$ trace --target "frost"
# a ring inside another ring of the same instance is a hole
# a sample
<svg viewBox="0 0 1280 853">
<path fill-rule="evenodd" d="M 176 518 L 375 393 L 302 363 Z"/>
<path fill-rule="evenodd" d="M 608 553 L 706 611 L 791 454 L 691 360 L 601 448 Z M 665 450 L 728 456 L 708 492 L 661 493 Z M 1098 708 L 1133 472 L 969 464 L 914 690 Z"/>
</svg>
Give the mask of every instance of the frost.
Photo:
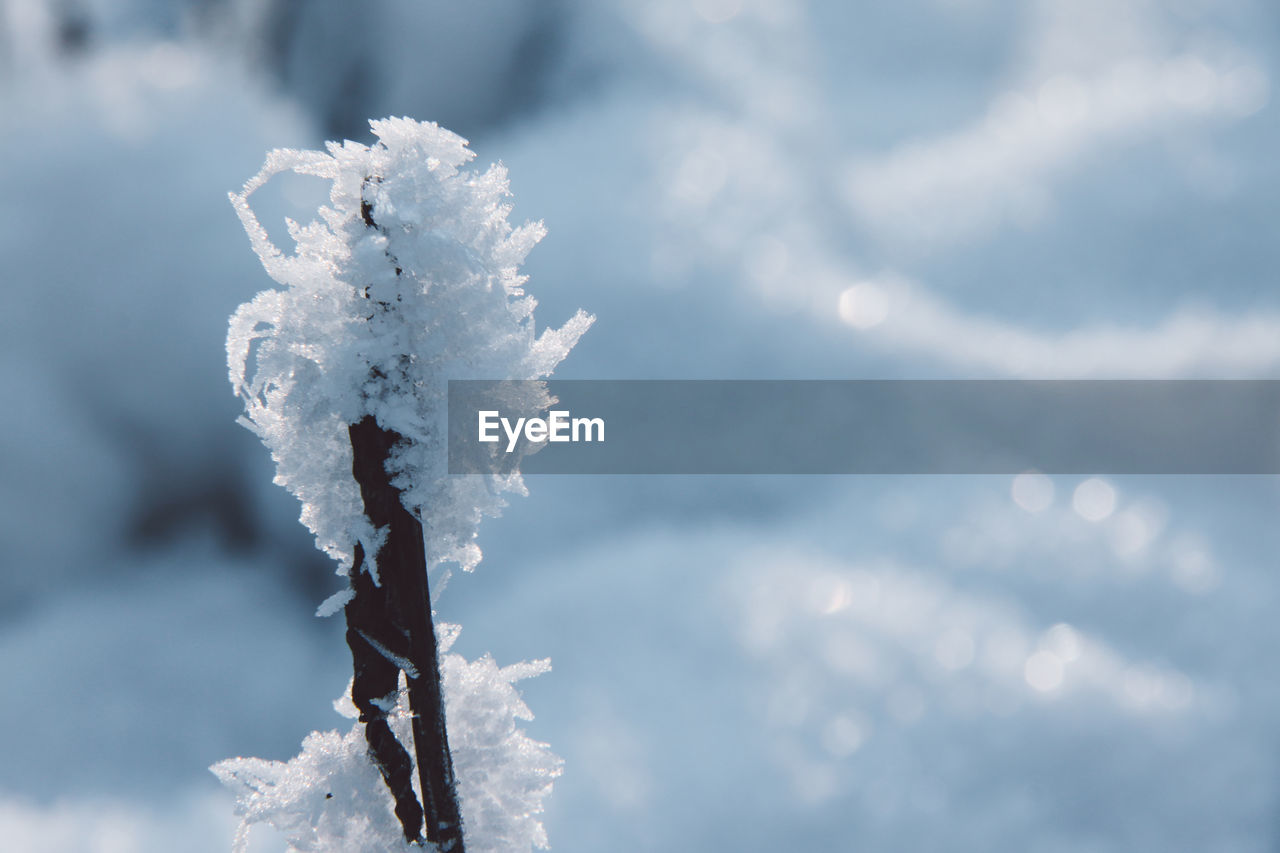
<svg viewBox="0 0 1280 853">
<path fill-rule="evenodd" d="M 341 575 L 352 565 L 356 542 L 372 555 L 379 551 L 379 535 L 364 515 L 346 427 L 371 414 L 380 426 L 403 437 L 387 464 L 407 508 L 423 522 L 430 565 L 455 562 L 470 571 L 482 556 L 475 540 L 480 519 L 500 513 L 504 493 L 525 491 L 519 472 L 448 478 L 447 474 L 446 380 L 474 378 L 538 379 L 550 374 L 594 319 L 580 311 L 561 328 L 535 335 L 532 297 L 525 294 L 518 266 L 545 232 L 540 223 L 510 226 L 507 175 L 501 164 L 479 171 L 464 168 L 473 157 L 464 139 L 432 123 L 395 118 L 371 122 L 376 144 L 328 143 L 327 151 L 271 151 L 262 170 L 231 200 L 265 269 L 283 288 L 263 291 L 233 314 L 227 341 L 229 377 L 247 412 L 241 422 L 263 439 L 277 466 L 276 480 L 302 502 L 301 520 L 314 533 L 317 545 L 338 561 Z M 289 171 L 331 180 L 330 201 L 310 224 L 287 223 L 296 251 L 286 256 L 272 242 L 248 203 L 251 194 L 275 175 Z M 548 400 L 524 399 L 512 403 L 538 407 Z"/>
<path fill-rule="evenodd" d="M 354 598 L 354 590 L 347 588 L 335 593 L 320 604 L 316 611 L 316 615 L 323 618 L 333 615 L 344 608 L 346 604 Z"/>
<path fill-rule="evenodd" d="M 411 661 L 407 658 L 396 654 L 365 632 L 357 630 L 358 634 L 374 649 L 408 677 L 414 679 L 419 677 L 418 671 Z"/>
<path fill-rule="evenodd" d="M 295 494 L 318 546 L 338 561 L 340 575 L 368 568 L 374 585 L 382 583 L 376 567 L 384 542 L 397 542 L 394 524 L 376 529 L 353 471 L 354 425 L 363 428 L 370 417 L 395 443 L 378 455 L 404 507 L 421 521 L 429 566 L 409 565 L 410 572 L 453 562 L 471 570 L 482 556 L 474 541 L 480 519 L 500 512 L 505 491 L 524 492 L 518 467 L 467 477 L 447 477 L 447 380 L 474 378 L 539 379 L 550 374 L 593 320 L 581 311 L 560 329 L 534 335 L 534 299 L 524 293 L 518 266 L 545 232 L 540 224 L 510 226 L 506 171 L 498 164 L 480 173 L 463 168 L 473 156 L 462 138 L 435 125 L 405 118 L 371 122 L 377 144 L 329 143 L 326 152 L 277 150 L 232 201 L 263 267 L 282 288 L 263 291 L 233 314 L 227 340 L 230 380 L 246 407 L 242 422 L 264 441 L 277 465 L 275 481 Z M 408 848 L 416 830 L 411 817 L 396 817 L 391 789 L 403 805 L 410 800 L 403 775 L 389 790 L 377 763 L 386 760 L 380 714 L 378 730 L 358 721 L 347 734 L 314 732 L 304 740 L 302 753 L 287 763 L 241 758 L 219 763 L 213 772 L 239 793 L 237 851 L 246 849 L 249 826 L 265 821 L 281 831 L 294 851 L 394 851 Z M 561 763 L 545 745 L 529 739 L 514 721 L 532 717 L 512 684 L 549 668 L 546 661 L 499 668 L 489 655 L 473 662 L 450 654 L 439 663 L 453 771 L 441 776 L 452 810 L 454 777 L 469 850 L 514 851 L 547 846 L 539 815 Z M 379 635 L 385 617 L 409 636 L 379 599 L 362 625 L 348 606 L 356 589 L 376 591 L 367 578 L 327 599 L 316 612 L 323 617 L 347 607 L 349 645 L 357 635 L 402 673 L 399 693 L 389 675 L 372 704 L 385 712 L 399 745 L 414 744 L 406 680 L 434 682 L 434 651 L 407 658 Z M 273 176 L 288 171 L 331 181 L 329 203 L 311 223 L 286 222 L 296 248 L 288 257 L 274 245 L 249 205 L 249 197 Z M 511 389 L 503 402 L 523 410 L 545 408 L 552 400 L 541 386 Z M 362 660 L 352 645 L 357 675 L 354 690 L 369 723 L 368 696 L 361 693 Z M 453 837 L 427 830 L 447 847 L 455 842 L 458 817 L 427 810 L 456 831 Z M 442 625 L 438 645 L 447 652 L 459 629 Z M 398 595 L 394 574 L 388 570 L 384 596 Z M 437 593 L 449 574 L 446 568 L 435 583 Z"/>
<path fill-rule="evenodd" d="M 546 745 L 530 738 L 516 723 L 533 718 L 514 685 L 518 681 L 550 670 L 546 660 L 499 667 L 489 654 L 470 662 L 457 654 L 445 654 L 441 661 L 451 747 L 457 775 L 468 850 L 478 853 L 508 853 L 548 847 L 539 814 L 563 763 Z M 245 757 L 223 761 L 211 768 L 217 777 L 237 794 L 237 813 L 243 820 L 236 837 L 235 853 L 246 851 L 251 826 L 265 822 L 286 836 L 289 853 L 388 853 L 423 849 L 406 843 L 389 793 L 368 755 L 362 724 L 356 722 L 345 735 L 335 731 L 310 733 L 303 742 L 301 753 L 286 763 Z M 410 725 L 407 691 L 403 683 L 389 721 L 397 737 L 408 742 Z M 458 626 L 442 624 L 437 634 L 442 651 L 447 651 L 458 634 Z M 348 691 L 334 706 L 348 717 L 357 716 Z"/>
</svg>

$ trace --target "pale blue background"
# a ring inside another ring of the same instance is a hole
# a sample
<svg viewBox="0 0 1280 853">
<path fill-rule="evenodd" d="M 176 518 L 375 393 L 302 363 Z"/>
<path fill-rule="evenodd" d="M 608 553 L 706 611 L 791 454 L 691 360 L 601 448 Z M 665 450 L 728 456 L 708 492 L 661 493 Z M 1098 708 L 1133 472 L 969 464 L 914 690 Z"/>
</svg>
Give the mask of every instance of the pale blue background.
<svg viewBox="0 0 1280 853">
<path fill-rule="evenodd" d="M 581 306 L 599 319 L 560 371 L 571 378 L 1276 377 L 1280 371 L 1278 7 L 1263 0 L 920 0 L 876 5 L 765 0 L 377 2 L 0 0 L 0 684 L 0 848 L 27 851 L 226 851 L 232 806 L 205 766 L 233 754 L 286 759 L 309 730 L 347 725 L 329 707 L 349 677 L 339 625 L 311 613 L 341 582 L 310 542 L 256 439 L 239 427 L 221 352 L 227 315 L 268 283 L 225 199 L 273 148 L 368 136 L 361 119 L 395 113 L 436 120 L 470 138 L 480 159 L 510 166 L 516 219 L 543 219 L 551 232 L 526 265 L 541 324 L 558 325 Z M 1276 481 L 1269 478 L 1103 478 L 1105 484 L 996 478 L 544 478 L 480 533 L 485 562 L 445 590 L 438 616 L 464 625 L 459 649 L 506 662 L 552 656 L 554 671 L 524 685 L 534 733 L 567 759 L 545 820 L 555 850 L 1260 851 L 1280 849 L 1280 631 Z M 286 180 L 261 193 L 263 221 L 283 240 L 283 214 L 305 217 L 320 187 Z"/>
</svg>

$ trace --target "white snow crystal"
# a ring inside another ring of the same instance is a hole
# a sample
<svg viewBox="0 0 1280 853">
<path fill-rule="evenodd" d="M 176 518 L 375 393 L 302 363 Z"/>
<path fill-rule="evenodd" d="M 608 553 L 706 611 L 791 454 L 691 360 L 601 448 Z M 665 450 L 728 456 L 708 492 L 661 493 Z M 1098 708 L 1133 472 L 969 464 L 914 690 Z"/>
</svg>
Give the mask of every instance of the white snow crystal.
<svg viewBox="0 0 1280 853">
<path fill-rule="evenodd" d="M 314 534 L 318 547 L 338 560 L 341 575 L 351 566 L 356 543 L 377 554 L 380 538 L 363 513 L 346 427 L 369 415 L 404 438 L 387 463 L 406 506 L 423 522 L 430 565 L 453 562 L 470 571 L 482 557 L 474 538 L 481 518 L 501 512 L 504 492 L 524 492 L 519 472 L 447 478 L 446 382 L 450 379 L 536 379 L 548 376 L 594 319 L 580 311 L 561 328 L 534 335 L 534 299 L 523 292 L 518 266 L 545 233 L 541 223 L 510 226 L 506 169 L 496 164 L 481 172 L 463 168 L 474 156 L 462 138 L 432 123 L 395 118 L 371 122 L 376 144 L 328 143 L 326 151 L 271 151 L 262 170 L 231 199 L 267 272 L 283 289 L 264 290 L 232 315 L 227 343 L 230 379 L 247 410 L 242 422 L 263 439 L 277 465 L 276 481 L 301 499 L 303 521 Z M 287 171 L 331 180 L 330 202 L 310 224 L 287 223 L 296 248 L 288 257 L 274 246 L 249 205 L 249 197 L 274 175 Z M 522 405 L 540 406 L 549 400 L 523 400 Z"/>
<path fill-rule="evenodd" d="M 549 670 L 549 661 L 527 662 L 500 668 L 489 654 L 469 663 L 460 655 L 446 653 L 459 632 L 456 625 L 441 624 L 437 633 L 442 653 L 441 668 L 448 720 L 448 732 L 469 853 L 509 853 L 547 847 L 546 833 L 538 817 L 563 763 L 545 744 L 529 738 L 516 721 L 533 719 L 513 683 Z M 368 755 L 362 724 L 356 722 L 345 735 L 335 731 L 310 733 L 303 742 L 301 754 L 287 762 L 248 758 L 229 759 L 210 769 L 237 794 L 237 813 L 243 820 L 236 837 L 236 853 L 246 851 L 250 827 L 266 822 L 285 836 L 290 853 L 389 853 L 422 850 L 405 842 L 390 793 Z M 411 743 L 408 698 L 403 681 L 398 701 L 388 719 L 398 739 Z M 334 706 L 350 718 L 357 716 L 348 691 Z"/>
<path fill-rule="evenodd" d="M 504 491 L 524 492 L 519 470 L 453 478 L 447 476 L 447 380 L 452 379 L 541 379 L 550 374 L 594 319 L 580 312 L 561 328 L 534 336 L 533 298 L 524 294 L 517 267 L 544 232 L 541 224 L 510 226 L 506 171 L 498 164 L 480 173 L 462 168 L 473 156 L 462 138 L 435 125 L 405 118 L 370 122 L 378 143 L 329 143 L 327 152 L 278 150 L 232 200 L 262 264 L 282 288 L 263 291 L 233 314 L 227 341 L 230 378 L 247 411 L 242 422 L 260 436 L 277 464 L 276 479 L 302 501 L 302 520 L 346 575 L 359 542 L 367 554 L 378 554 L 384 535 L 367 519 L 353 469 L 348 427 L 369 416 L 402 438 L 386 463 L 406 508 L 422 521 L 430 565 L 453 562 L 471 570 L 481 557 L 474 540 L 480 519 L 501 511 Z M 489 655 L 471 663 L 453 653 L 440 659 L 450 745 L 469 851 L 524 851 L 547 844 L 538 816 L 560 768 L 560 759 L 516 727 L 516 720 L 533 718 L 512 684 L 549 668 L 545 661 L 499 668 Z M 285 763 L 243 757 L 215 764 L 214 773 L 237 792 L 242 825 L 235 848 L 244 851 L 250 825 L 267 822 L 287 836 L 290 851 L 378 853 L 408 849 L 388 790 L 369 755 L 362 723 L 347 732 L 311 733 L 300 755 Z M 307 226 L 288 221 L 296 251 L 287 257 L 274 246 L 249 205 L 250 194 L 284 170 L 331 180 L 330 201 Z M 414 743 L 404 687 L 389 718 L 402 744 Z M 542 408 L 551 401 L 545 389 L 536 387 L 508 395 L 515 408 Z M 351 598 L 346 589 L 321 604 L 317 615 L 336 614 Z M 365 637 L 404 672 L 416 676 L 413 664 Z M 450 647 L 459 629 L 442 624 L 438 633 L 442 655 Z"/>
</svg>

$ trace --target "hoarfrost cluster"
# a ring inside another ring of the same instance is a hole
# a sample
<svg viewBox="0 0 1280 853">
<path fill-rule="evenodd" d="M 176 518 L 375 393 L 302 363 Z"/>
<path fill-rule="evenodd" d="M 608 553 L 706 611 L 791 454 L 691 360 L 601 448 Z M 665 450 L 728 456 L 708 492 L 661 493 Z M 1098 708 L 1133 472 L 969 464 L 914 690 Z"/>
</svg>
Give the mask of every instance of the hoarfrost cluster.
<svg viewBox="0 0 1280 853">
<path fill-rule="evenodd" d="M 459 633 L 459 626 L 442 624 L 438 630 L 451 751 L 459 782 L 459 796 L 466 829 L 467 849 L 476 853 L 498 853 L 547 847 L 546 833 L 538 817 L 562 764 L 546 744 L 529 738 L 516 722 L 533 718 L 513 683 L 549 670 L 546 659 L 499 667 L 489 654 L 470 662 L 457 654 L 446 654 Z M 237 812 L 243 820 L 236 839 L 236 853 L 246 850 L 252 825 L 269 824 L 284 836 L 292 853 L 388 853 L 423 849 L 405 842 L 390 796 L 375 766 L 369 761 L 362 724 L 356 722 L 345 735 L 335 731 L 310 733 L 303 742 L 303 752 L 286 763 L 245 757 L 219 762 L 212 770 L 238 797 Z M 410 743 L 410 709 L 403 682 L 396 707 L 387 717 L 398 739 Z M 348 692 L 334 706 L 348 718 L 358 716 Z"/>
<path fill-rule="evenodd" d="M 232 201 L 266 271 L 283 288 L 263 291 L 233 314 L 227 341 L 230 380 L 247 407 L 243 422 L 265 442 L 277 466 L 276 480 L 302 501 L 302 519 L 344 574 L 354 569 L 356 545 L 377 556 L 386 534 L 369 520 L 353 470 L 350 426 L 369 418 L 400 437 L 385 464 L 406 508 L 421 520 L 430 566 L 455 562 L 469 571 L 482 556 L 474 541 L 481 518 L 501 511 L 504 492 L 524 491 L 518 468 L 465 477 L 447 477 L 447 380 L 470 378 L 538 379 L 549 375 L 593 320 L 581 311 L 560 329 L 534 335 L 534 299 L 523 292 L 518 266 L 545 232 L 540 224 L 510 226 L 506 170 L 497 164 L 482 172 L 463 168 L 473 156 L 462 138 L 436 125 L 403 118 L 371 122 L 376 144 L 329 143 L 326 152 L 277 150 Z M 451 749 L 468 848 L 473 851 L 515 851 L 547 846 L 539 816 L 561 760 L 517 727 L 516 720 L 533 718 L 512 684 L 550 669 L 546 660 L 500 668 L 489 655 L 470 662 L 452 653 L 440 661 Z M 235 849 L 245 850 L 251 825 L 266 822 L 284 834 L 292 851 L 392 851 L 410 848 L 367 743 L 362 722 L 346 733 L 316 731 L 304 740 L 302 753 L 287 763 L 240 757 L 216 764 L 213 772 L 238 794 L 238 812 L 243 818 Z M 249 197 L 272 177 L 286 171 L 331 180 L 329 202 L 308 225 L 287 221 L 296 250 L 288 257 L 274 245 L 249 204 Z M 399 699 L 388 719 L 402 744 L 414 742 L 403 674 Z M 545 388 L 517 386 L 508 403 L 537 410 L 551 402 Z M 320 615 L 335 614 L 352 595 L 349 589 L 321 605 Z M 447 652 L 459 628 L 441 625 L 439 647 Z M 357 717 L 350 690 L 338 709 Z M 359 563 L 375 575 L 376 559 Z"/>
<path fill-rule="evenodd" d="M 534 336 L 534 299 L 523 292 L 518 266 L 545 232 L 540 223 L 510 226 L 506 169 L 496 164 L 482 172 L 462 168 L 474 155 L 461 137 L 434 124 L 394 118 L 371 122 L 376 144 L 328 143 L 327 152 L 277 150 L 232 201 L 266 270 L 284 288 L 263 291 L 233 315 L 227 342 L 230 379 L 247 406 L 243 423 L 263 439 L 277 465 L 276 481 L 301 499 L 302 517 L 321 549 L 339 561 L 341 574 L 351 565 L 356 542 L 377 554 L 379 536 L 365 517 L 352 469 L 347 426 L 369 415 L 404 438 L 387 464 L 407 508 L 423 521 L 430 564 L 455 563 L 470 571 L 482 557 L 475 540 L 479 521 L 502 510 L 504 492 L 524 492 L 519 472 L 446 478 L 447 379 L 536 379 L 548 376 L 594 319 L 580 311 L 561 328 Z M 330 202 L 309 225 L 287 222 L 296 250 L 287 257 L 272 242 L 249 205 L 249 196 L 275 175 L 288 171 L 331 180 Z M 512 401 L 537 408 L 544 400 Z"/>
</svg>

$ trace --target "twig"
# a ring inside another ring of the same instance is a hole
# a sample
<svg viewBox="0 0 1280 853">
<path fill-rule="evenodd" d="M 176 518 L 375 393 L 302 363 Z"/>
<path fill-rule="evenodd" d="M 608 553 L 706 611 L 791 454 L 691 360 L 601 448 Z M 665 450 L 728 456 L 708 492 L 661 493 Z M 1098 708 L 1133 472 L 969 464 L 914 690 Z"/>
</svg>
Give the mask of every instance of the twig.
<svg viewBox="0 0 1280 853">
<path fill-rule="evenodd" d="M 348 428 L 353 451 L 353 474 L 360 487 L 366 514 L 373 525 L 388 528 L 387 538 L 375 558 L 378 583 L 362 565 L 365 555 L 360 547 L 351 573 L 355 597 L 346 605 L 347 641 L 352 651 L 355 674 L 352 697 L 364 720 L 370 751 L 396 801 L 396 811 L 408 840 L 417 840 L 425 809 L 426 839 L 448 853 L 463 853 L 463 834 L 452 761 L 448 743 L 437 647 L 426 580 L 426 558 L 422 525 L 402 504 L 400 491 L 392 485 L 385 464 L 400 435 L 379 427 L 373 417 L 368 416 Z M 423 801 L 419 808 L 410 783 L 407 753 L 386 724 L 386 710 L 392 706 L 402 669 L 408 682 L 414 746 Z"/>
</svg>

